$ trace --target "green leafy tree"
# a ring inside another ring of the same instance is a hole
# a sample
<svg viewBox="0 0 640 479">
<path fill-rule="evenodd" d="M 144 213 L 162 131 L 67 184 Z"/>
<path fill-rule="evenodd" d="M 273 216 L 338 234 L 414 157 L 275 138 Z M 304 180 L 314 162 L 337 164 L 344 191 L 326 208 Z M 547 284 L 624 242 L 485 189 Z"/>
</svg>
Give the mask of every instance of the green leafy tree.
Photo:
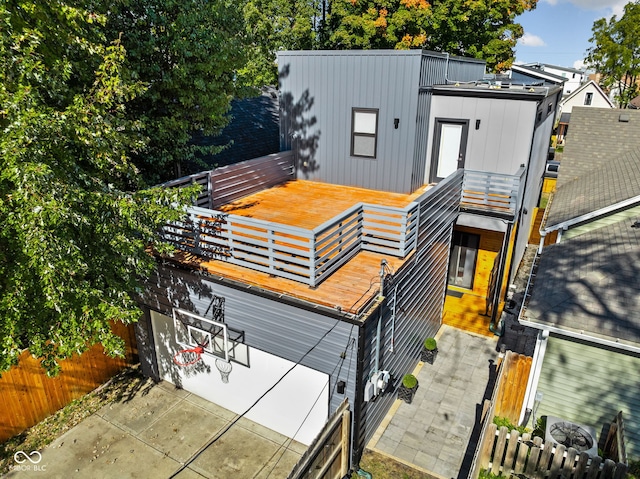
<svg viewBox="0 0 640 479">
<path fill-rule="evenodd" d="M 593 35 L 590 40 L 594 45 L 587 50 L 586 63 L 602 75 L 600 83 L 608 90 L 614 89 L 616 102 L 622 108 L 626 108 L 631 100 L 638 95 L 638 80 L 640 80 L 640 4 L 632 1 L 625 6 L 623 15 L 618 19 L 615 15 L 610 19 L 602 18 L 594 22 L 592 29 Z"/>
<path fill-rule="evenodd" d="M 105 24 L 107 18 L 65 1 L 10 0 L 0 4 L 0 155 L 0 312 L 0 371 L 7 370 L 18 358 L 24 347 L 41 360 L 44 368 L 53 375 L 60 369 L 57 362 L 101 342 L 109 354 L 123 354 L 123 341 L 111 332 L 110 321 L 135 322 L 141 314 L 135 302 L 144 277 L 150 273 L 155 263 L 149 249 L 168 252 L 170 247 L 156 242 L 158 228 L 167 221 L 179 219 L 181 208 L 194 192 L 144 188 L 128 152 L 144 150 L 140 122 L 130 119 L 124 106 L 144 92 L 142 83 L 129 81 L 124 73 L 125 51 L 120 42 L 106 43 L 98 27 Z"/>
<path fill-rule="evenodd" d="M 491 70 L 498 71 L 508 69 L 512 64 L 517 41 L 523 34 L 522 26 L 514 22 L 517 16 L 536 7 L 537 0 L 449 0 L 429 2 L 425 0 L 334 0 L 331 4 L 331 12 L 326 27 L 327 47 L 340 49 L 421 48 L 484 59 Z"/>
<path fill-rule="evenodd" d="M 250 53 L 247 64 L 239 70 L 239 77 L 243 83 L 257 87 L 268 85 L 277 85 L 278 75 L 276 61 L 276 51 L 281 50 L 310 50 L 318 47 L 318 39 L 317 32 L 320 26 L 321 18 L 320 2 L 311 0 L 248 0 L 244 5 L 243 10 L 248 42 L 250 46 Z"/>
<path fill-rule="evenodd" d="M 130 120 L 140 121 L 144 128 L 140 134 L 146 141 L 147 147 L 136 152 L 133 158 L 150 184 L 182 175 L 181 166 L 196 162 L 200 154 L 212 154 L 218 151 L 215 147 L 200 145 L 193 137 L 216 135 L 228 122 L 227 115 L 232 98 L 243 94 L 243 86 L 236 76 L 236 71 L 245 64 L 246 55 L 243 17 L 238 3 L 231 0 L 117 0 L 103 3 L 107 19 L 105 30 L 108 38 L 116 38 L 120 35 L 127 54 L 124 64 L 128 76 L 146 84 L 146 91 L 127 102 L 126 115 Z"/>
</svg>

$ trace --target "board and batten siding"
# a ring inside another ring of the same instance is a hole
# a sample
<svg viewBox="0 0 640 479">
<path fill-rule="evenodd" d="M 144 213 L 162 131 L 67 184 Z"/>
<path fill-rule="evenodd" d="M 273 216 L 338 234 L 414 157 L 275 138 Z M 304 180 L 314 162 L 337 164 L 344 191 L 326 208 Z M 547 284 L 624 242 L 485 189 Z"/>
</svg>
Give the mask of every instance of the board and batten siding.
<svg viewBox="0 0 640 479">
<path fill-rule="evenodd" d="M 640 457 L 640 394 L 640 358 L 587 344 L 555 336 L 549 337 L 537 390 L 543 392 L 543 398 L 535 416 L 552 415 L 576 423 L 594 427 L 600 440 L 603 426 L 609 424 L 622 409 L 625 426 L 626 453 L 636 457 Z"/>
<path fill-rule="evenodd" d="M 355 389 L 357 328 L 339 319 L 303 309 L 238 288 L 230 287 L 204 275 L 165 265 L 159 265 L 156 272 L 149 281 L 144 299 L 145 306 L 169 316 L 173 307 L 180 308 L 206 317 L 213 295 L 225 297 L 225 322 L 229 327 L 245 332 L 245 344 L 252 347 L 330 375 L 329 412 L 335 411 L 347 396 L 352 404 L 355 399 Z M 347 383 L 345 394 L 336 393 L 336 384 L 341 379 Z M 302 358 L 330 329 L 332 329 L 307 356 Z M 152 354 L 141 354 L 141 363 Z M 345 358 L 340 356 L 346 351 Z M 168 358 L 157 358 L 164 361 Z"/>
<path fill-rule="evenodd" d="M 364 337 L 363 366 L 360 388 L 363 388 L 375 367 L 376 342 L 378 318 L 381 322 L 381 332 L 379 369 L 390 371 L 394 383 L 388 392 L 380 396 L 374 401 L 363 404 L 356 434 L 357 442 L 354 447 L 361 452 L 373 435 L 396 398 L 395 391 L 400 384 L 403 375 L 412 372 L 419 360 L 424 339 L 435 335 L 441 324 L 447 280 L 448 261 L 453 225 L 457 216 L 462 180 L 461 169 L 440 183 L 421 201 L 417 253 L 395 273 L 391 281 L 386 282 L 385 300 L 377 315 L 372 315 L 365 323 Z M 393 316 L 395 301 L 395 321 Z"/>
<path fill-rule="evenodd" d="M 425 183 L 425 172 L 428 167 L 426 163 L 428 141 L 431 134 L 429 127 L 429 114 L 431 106 L 432 93 L 429 87 L 436 84 L 444 84 L 457 81 L 464 82 L 469 82 L 482 79 L 485 72 L 485 62 L 481 60 L 458 57 L 453 57 L 443 54 L 432 52 L 423 52 L 420 73 L 420 88 L 418 92 L 418 106 L 416 120 L 416 130 L 415 145 L 413 153 L 413 165 L 411 175 L 411 187 L 414 191 Z"/>
<path fill-rule="evenodd" d="M 432 101 L 429 129 L 431 133 L 427 151 L 428 158 L 427 165 L 430 166 L 433 153 L 435 122 L 437 118 L 468 120 L 469 124 L 465 165 L 465 169 L 513 175 L 517 172 L 521 164 L 528 164 L 535 123 L 536 107 L 537 102 L 495 98 L 483 98 L 464 96 L 443 96 L 435 94 Z M 476 120 L 480 120 L 479 129 L 475 129 Z M 430 175 L 427 171 L 427 180 Z"/>
<path fill-rule="evenodd" d="M 373 50 L 369 51 L 286 51 L 278 53 L 278 61 L 280 88 L 280 150 L 294 149 L 297 155 L 297 178 L 410 194 L 422 184 L 423 175 L 416 175 L 425 168 L 417 161 L 414 152 L 417 143 L 423 150 L 424 139 L 419 118 L 428 114 L 428 94 L 418 109 L 420 87 L 446 83 L 448 71 L 455 70 L 455 76 L 464 76 L 464 81 L 481 79 L 484 72 L 484 62 L 417 50 Z M 352 108 L 367 108 L 378 109 L 377 158 L 351 157 Z"/>
</svg>

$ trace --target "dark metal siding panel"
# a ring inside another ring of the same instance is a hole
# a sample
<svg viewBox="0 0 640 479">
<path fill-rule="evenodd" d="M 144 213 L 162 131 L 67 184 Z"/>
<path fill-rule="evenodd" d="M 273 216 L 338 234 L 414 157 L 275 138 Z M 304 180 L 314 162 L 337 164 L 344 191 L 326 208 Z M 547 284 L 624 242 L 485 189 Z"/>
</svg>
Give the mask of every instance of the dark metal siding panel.
<svg viewBox="0 0 640 479">
<path fill-rule="evenodd" d="M 543 398 L 535 416 L 552 415 L 573 422 L 594 427 L 600 436 L 603 425 L 609 424 L 617 413 L 622 410 L 625 423 L 625 436 L 627 453 L 637 457 L 640 453 L 640 377 L 640 358 L 604 349 L 583 343 L 558 337 L 549 337 L 537 390 L 543 392 Z"/>
<path fill-rule="evenodd" d="M 172 307 L 178 307 L 205 316 L 214 294 L 225 298 L 225 322 L 231 327 L 245 332 L 245 343 L 250 346 L 286 359 L 325 373 L 330 376 L 330 412 L 335 411 L 345 398 L 354 403 L 357 352 L 356 348 L 358 328 L 348 323 L 241 290 L 229 287 L 188 271 L 161 265 L 149 282 L 144 303 L 159 312 L 170 315 Z M 347 383 L 346 394 L 338 394 L 335 387 L 338 380 L 343 380 Z M 302 358 L 331 328 L 335 328 L 306 357 Z M 344 359 L 340 355 L 346 351 Z"/>
<path fill-rule="evenodd" d="M 395 274 L 391 283 L 385 286 L 385 300 L 380 310 L 380 316 L 371 317 L 365 324 L 365 342 L 363 378 L 365 383 L 375 366 L 375 347 L 378 317 L 382 317 L 380 370 L 389 370 L 394 381 L 391 390 L 374 401 L 364 404 L 362 409 L 357 448 L 362 448 L 371 438 L 395 399 L 395 390 L 399 385 L 403 375 L 412 371 L 417 364 L 424 339 L 435 335 L 440 326 L 446 290 L 449 252 L 453 227 L 458 211 L 462 180 L 462 170 L 439 184 L 433 195 L 424 198 L 421 204 L 418 248 L 418 253 Z M 396 318 L 392 328 L 392 308 L 394 295 L 396 302 Z"/>
<path fill-rule="evenodd" d="M 417 189 L 425 183 L 425 174 L 427 166 L 427 149 L 430 134 L 429 127 L 429 120 L 432 98 L 432 91 L 421 91 L 418 96 L 418 108 L 416 122 L 416 132 L 412 173 L 411 184 L 413 190 Z"/>
<path fill-rule="evenodd" d="M 280 81 L 282 109 L 281 120 L 281 146 L 286 149 L 291 143 L 292 134 L 300 137 L 296 141 L 299 147 L 298 178 L 398 192 L 410 192 L 416 117 L 420 62 L 420 51 L 360 52 L 306 52 L 304 56 L 296 52 L 281 52 L 278 57 L 281 76 Z M 350 157 L 352 107 L 379 109 L 377 155 L 376 159 Z M 399 118 L 399 129 L 394 128 L 394 118 Z"/>
</svg>

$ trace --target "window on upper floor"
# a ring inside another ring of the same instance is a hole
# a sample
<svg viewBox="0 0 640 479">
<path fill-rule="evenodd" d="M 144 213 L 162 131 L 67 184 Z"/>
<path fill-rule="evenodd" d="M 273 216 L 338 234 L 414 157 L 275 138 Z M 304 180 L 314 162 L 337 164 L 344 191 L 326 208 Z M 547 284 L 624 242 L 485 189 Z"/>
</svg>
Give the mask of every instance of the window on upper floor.
<svg viewBox="0 0 640 479">
<path fill-rule="evenodd" d="M 352 108 L 352 115 L 351 142 L 351 155 L 359 157 L 376 158 L 377 146 L 378 109 Z"/>
<path fill-rule="evenodd" d="M 584 103 L 584 105 L 588 105 L 587 106 L 592 104 L 593 93 L 591 92 L 587 92 L 585 96 Z"/>
</svg>

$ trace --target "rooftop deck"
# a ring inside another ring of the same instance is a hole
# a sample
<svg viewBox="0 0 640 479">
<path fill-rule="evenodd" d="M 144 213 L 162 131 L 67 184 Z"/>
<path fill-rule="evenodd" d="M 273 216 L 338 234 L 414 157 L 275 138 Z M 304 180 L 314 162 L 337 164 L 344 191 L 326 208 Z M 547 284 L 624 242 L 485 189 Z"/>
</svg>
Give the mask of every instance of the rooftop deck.
<svg viewBox="0 0 640 479">
<path fill-rule="evenodd" d="M 441 201 L 453 201 L 450 197 L 439 197 L 444 185 L 451 180 L 462 184 L 463 170 L 437 185 L 425 186 L 410 195 L 377 191 L 294 179 L 292 159 L 285 153 L 226 167 L 172 182 L 166 185 L 176 187 L 197 181 L 206 187 L 193 208 L 189 208 L 187 221 L 166 226 L 163 237 L 184 252 L 176 256 L 178 260 L 213 274 L 253 286 L 357 314 L 375 297 L 379 288 L 379 275 L 382 259 L 386 260 L 391 270 L 396 270 L 409 259 L 415 250 L 421 206 L 437 204 Z M 467 175 L 474 185 L 456 199 L 462 207 L 476 206 L 503 214 L 516 207 L 513 177 Z M 491 188 L 491 194 L 482 191 Z"/>
</svg>

